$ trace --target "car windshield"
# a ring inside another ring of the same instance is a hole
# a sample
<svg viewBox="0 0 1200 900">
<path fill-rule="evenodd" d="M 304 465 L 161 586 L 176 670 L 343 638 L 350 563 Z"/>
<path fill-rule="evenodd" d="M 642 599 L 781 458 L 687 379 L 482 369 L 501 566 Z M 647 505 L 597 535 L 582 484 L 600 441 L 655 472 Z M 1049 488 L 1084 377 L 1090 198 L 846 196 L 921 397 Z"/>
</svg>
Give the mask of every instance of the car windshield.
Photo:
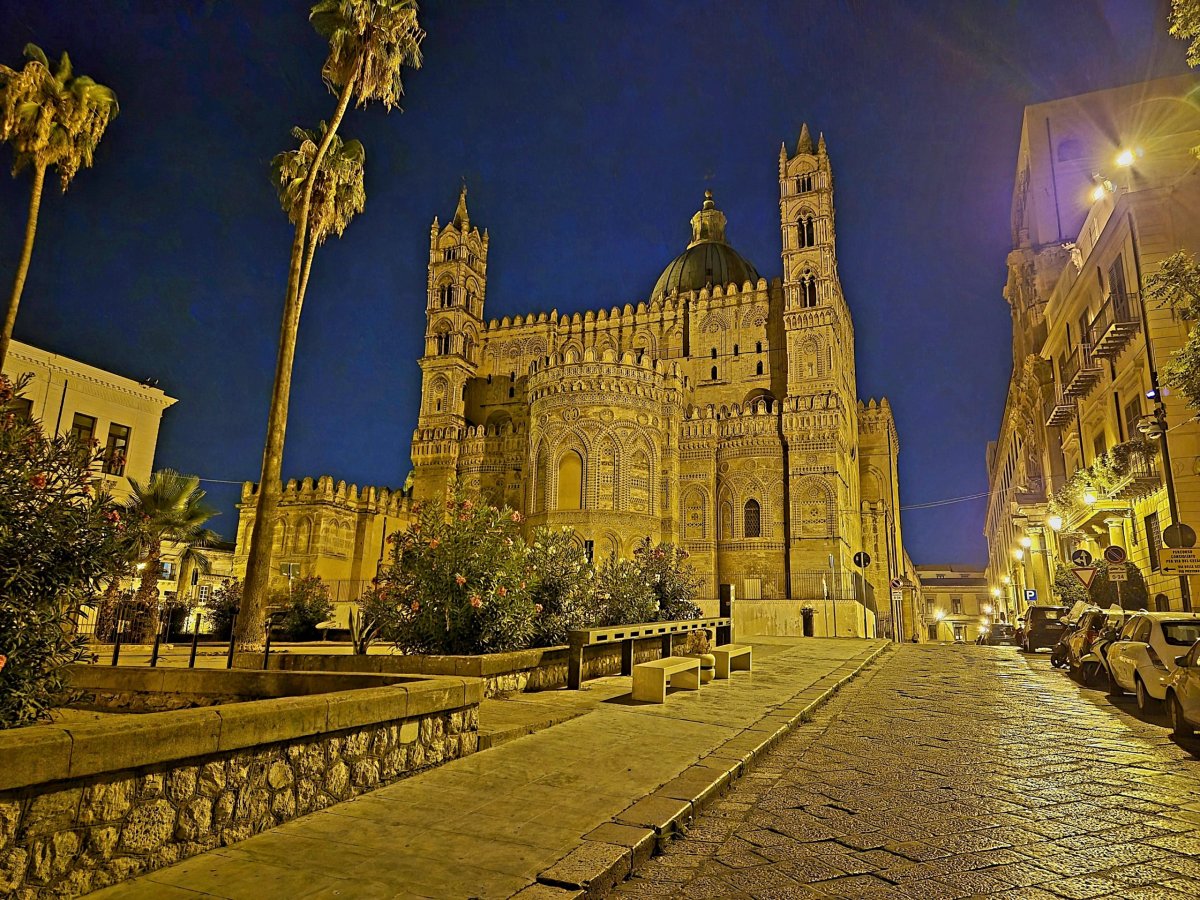
<svg viewBox="0 0 1200 900">
<path fill-rule="evenodd" d="M 1062 615 L 1063 611 L 1057 608 L 1052 608 L 1032 609 L 1028 611 L 1031 621 L 1040 623 L 1057 622 L 1058 618 Z"/>
<path fill-rule="evenodd" d="M 1200 620 L 1165 622 L 1161 623 L 1163 634 L 1167 643 L 1173 646 L 1191 646 L 1196 640 L 1200 639 Z"/>
</svg>

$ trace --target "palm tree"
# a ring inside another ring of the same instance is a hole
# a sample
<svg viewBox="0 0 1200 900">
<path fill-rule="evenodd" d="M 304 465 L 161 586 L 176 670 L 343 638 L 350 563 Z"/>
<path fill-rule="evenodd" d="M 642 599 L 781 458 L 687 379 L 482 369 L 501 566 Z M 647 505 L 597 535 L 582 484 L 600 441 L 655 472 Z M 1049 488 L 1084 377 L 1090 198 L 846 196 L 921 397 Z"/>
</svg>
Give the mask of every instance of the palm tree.
<svg viewBox="0 0 1200 900">
<path fill-rule="evenodd" d="M 141 541 L 138 547 L 140 580 L 134 597 L 129 640 L 138 642 L 155 633 L 157 626 L 157 584 L 161 568 L 162 545 L 166 540 L 182 546 L 181 564 L 190 560 L 203 572 L 209 571 L 210 562 L 199 550 L 217 539 L 217 535 L 203 525 L 218 512 L 202 501 L 206 492 L 199 488 L 199 477 L 192 475 L 183 475 L 171 469 L 164 469 L 153 473 L 149 481 L 144 484 L 130 478 L 130 485 L 133 493 L 127 504 L 127 514 L 141 526 Z"/>
<path fill-rule="evenodd" d="M 329 53 L 321 71 L 324 82 L 338 98 L 334 112 L 305 168 L 306 178 L 294 191 L 295 199 L 284 204 L 295 227 L 258 495 L 247 563 L 242 611 L 238 626 L 238 642 L 244 647 L 255 646 L 262 638 L 262 621 L 270 578 L 273 528 L 281 490 L 281 469 L 297 331 L 312 250 L 307 233 L 313 221 L 310 211 L 318 178 L 324 170 L 323 162 L 352 99 L 360 108 L 377 99 L 389 110 L 398 105 L 403 95 L 402 67 L 418 68 L 421 64 L 420 43 L 424 36 L 417 19 L 418 6 L 415 0 L 320 0 L 310 10 L 310 20 L 316 31 L 329 41 Z"/>
<path fill-rule="evenodd" d="M 63 53 L 56 68 L 52 70 L 46 54 L 34 44 L 27 44 L 24 51 L 28 61 L 20 71 L 0 65 L 0 141 L 10 143 L 14 151 L 13 177 L 27 166 L 33 167 L 33 181 L 24 241 L 0 337 L 0 367 L 4 363 L 29 267 L 36 234 L 44 179 L 48 166 L 55 165 L 64 194 L 79 168 L 92 166 L 94 152 L 108 125 L 119 112 L 114 91 L 85 76 L 74 76 L 69 56 Z"/>
</svg>

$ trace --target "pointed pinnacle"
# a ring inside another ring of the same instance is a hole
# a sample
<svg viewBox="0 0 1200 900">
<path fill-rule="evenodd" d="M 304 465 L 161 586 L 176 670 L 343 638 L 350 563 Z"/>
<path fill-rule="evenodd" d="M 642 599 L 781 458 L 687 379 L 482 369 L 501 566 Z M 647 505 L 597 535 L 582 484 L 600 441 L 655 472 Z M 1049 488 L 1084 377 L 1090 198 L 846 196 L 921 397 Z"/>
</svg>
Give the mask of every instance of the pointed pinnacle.
<svg viewBox="0 0 1200 900">
<path fill-rule="evenodd" d="M 818 147 L 818 155 L 825 155 L 827 154 L 825 138 L 822 131 L 819 136 Z"/>
<path fill-rule="evenodd" d="M 461 190 L 454 218 L 454 224 L 460 227 L 469 223 L 469 216 L 467 210 L 466 195 L 467 197 L 467 188 L 464 180 Z"/>
<path fill-rule="evenodd" d="M 797 154 L 812 154 L 812 142 L 811 137 L 807 123 L 803 123 L 802 127 L 797 145 Z"/>
</svg>

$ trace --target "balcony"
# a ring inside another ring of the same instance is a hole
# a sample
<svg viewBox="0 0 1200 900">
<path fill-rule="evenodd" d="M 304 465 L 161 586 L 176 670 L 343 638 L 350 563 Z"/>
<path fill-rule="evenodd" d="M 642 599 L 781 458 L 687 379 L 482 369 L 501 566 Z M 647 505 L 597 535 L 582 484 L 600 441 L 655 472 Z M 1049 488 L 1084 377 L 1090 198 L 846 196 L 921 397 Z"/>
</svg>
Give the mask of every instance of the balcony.
<svg viewBox="0 0 1200 900">
<path fill-rule="evenodd" d="M 1083 344 L 1077 347 L 1063 359 L 1060 368 L 1063 397 L 1075 399 L 1084 397 L 1094 388 L 1101 378 L 1102 370 L 1100 363 L 1093 357 L 1090 345 Z"/>
<path fill-rule="evenodd" d="M 1076 399 L 1064 396 L 1060 393 L 1056 396 L 1048 399 L 1044 404 L 1045 422 L 1046 427 L 1060 427 L 1070 423 L 1074 418 L 1077 410 Z"/>
<path fill-rule="evenodd" d="M 1136 333 L 1140 325 L 1140 318 L 1136 295 L 1126 292 L 1110 294 L 1091 323 L 1089 330 L 1092 341 L 1092 356 L 1099 359 L 1115 359 Z"/>
<path fill-rule="evenodd" d="M 1154 459 L 1152 446 L 1143 441 L 1134 440 L 1117 445 L 1106 455 L 1109 459 L 1107 493 L 1110 498 L 1133 502 L 1148 496 L 1158 490 L 1163 485 Z"/>
</svg>

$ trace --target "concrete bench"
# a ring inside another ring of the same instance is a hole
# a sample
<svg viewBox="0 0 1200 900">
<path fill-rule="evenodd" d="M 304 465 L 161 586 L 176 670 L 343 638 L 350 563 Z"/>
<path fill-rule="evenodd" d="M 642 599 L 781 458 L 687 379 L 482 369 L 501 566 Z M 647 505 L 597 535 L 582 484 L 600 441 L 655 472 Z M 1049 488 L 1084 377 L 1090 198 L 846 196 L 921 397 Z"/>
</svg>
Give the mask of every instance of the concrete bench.
<svg viewBox="0 0 1200 900">
<path fill-rule="evenodd" d="M 728 644 L 714 647 L 710 651 L 715 658 L 715 679 L 729 679 L 731 671 L 750 671 L 752 660 L 752 647 L 748 645 L 741 645 Z"/>
<path fill-rule="evenodd" d="M 700 630 L 708 630 L 715 633 L 717 641 L 727 644 L 732 640 L 732 619 L 726 616 L 691 620 L 667 621 L 569 630 L 568 689 L 578 690 L 585 679 L 584 648 L 616 644 L 621 646 L 621 674 L 627 676 L 633 673 L 634 641 L 653 639 L 661 640 L 661 658 L 671 657 L 674 638 Z"/>
<path fill-rule="evenodd" d="M 665 702 L 667 683 L 698 691 L 700 684 L 700 659 L 693 657 L 668 657 L 666 658 L 638 664 L 633 667 L 633 679 L 632 696 L 634 700 L 659 703 Z"/>
</svg>

